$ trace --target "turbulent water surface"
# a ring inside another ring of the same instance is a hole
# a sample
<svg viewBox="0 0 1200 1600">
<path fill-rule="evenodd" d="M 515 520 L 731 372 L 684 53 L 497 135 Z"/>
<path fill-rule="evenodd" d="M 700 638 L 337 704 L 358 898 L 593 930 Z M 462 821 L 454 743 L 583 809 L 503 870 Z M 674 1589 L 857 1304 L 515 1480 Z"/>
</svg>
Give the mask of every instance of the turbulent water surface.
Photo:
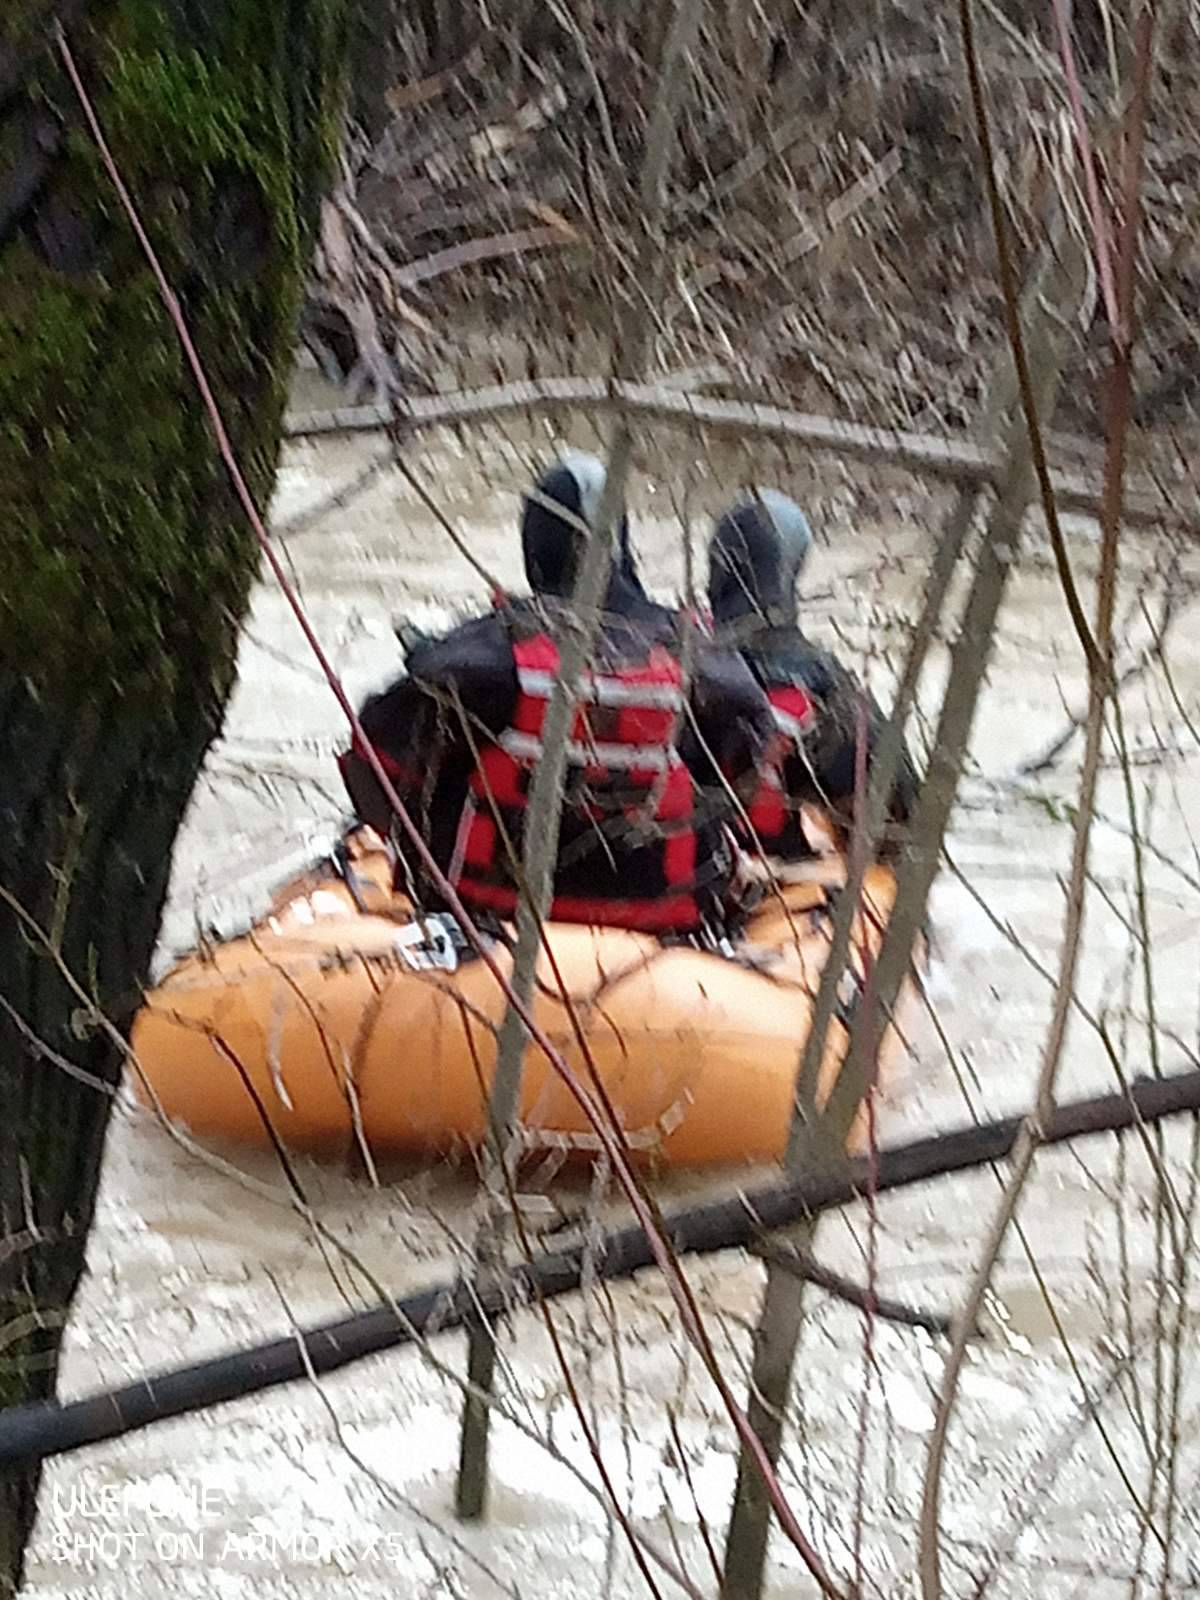
<svg viewBox="0 0 1200 1600">
<path fill-rule="evenodd" d="M 34 1594 L 317 1596 L 345 1584 L 358 1596 L 595 1596 L 646 1590 L 591 1487 L 597 1477 L 541 1324 L 521 1319 L 508 1346 L 489 1522 L 465 1529 L 451 1517 L 460 1339 L 436 1341 L 448 1374 L 414 1351 L 373 1359 L 320 1384 L 291 1386 L 52 1463 L 30 1570 Z M 1055 1596 L 1128 1594 L 1133 1571 L 1159 1572 L 1163 1539 L 1173 1547 L 1170 1595 L 1198 1585 L 1194 1285 L 1154 1286 L 1177 1275 L 1150 1155 L 1168 1177 L 1185 1228 L 1195 1166 L 1189 1125 L 1154 1143 L 1096 1141 L 1040 1159 L 987 1308 L 987 1339 L 968 1360 L 952 1429 L 943 1498 L 944 1575 L 951 1593 Z M 361 1177 L 300 1160 L 299 1178 L 343 1255 L 297 1218 L 273 1162 L 222 1151 L 253 1184 L 178 1143 L 146 1113 L 122 1107 L 114 1121 L 87 1282 L 68 1336 L 62 1390 L 73 1395 L 271 1335 L 369 1300 L 368 1274 L 401 1291 L 445 1276 L 473 1222 L 473 1184 L 460 1170 L 403 1171 L 373 1189 Z M 1018 778 L 1083 705 L 1080 653 L 1036 536 L 1011 592 L 973 740 L 973 761 L 934 902 L 928 1010 L 912 1023 L 909 1055 L 879 1111 L 884 1143 L 1024 1106 L 1038 1067 L 1061 931 L 1079 737 L 1046 773 Z M 1195 1045 L 1200 862 L 1188 828 L 1199 763 L 1192 727 L 1200 679 L 1185 591 L 1167 652 L 1127 684 L 1123 717 L 1143 851 L 1143 899 L 1153 930 L 1157 1051 L 1147 1048 L 1128 793 L 1110 747 L 1103 779 L 1080 997 L 1061 1082 L 1063 1094 L 1111 1090 L 1116 1079 L 1096 1022 L 1130 1074 L 1185 1065 Z M 276 589 L 262 585 L 246 628 L 237 694 L 178 847 L 163 952 L 188 944 L 196 915 L 237 920 L 339 816 L 339 713 Z M 816 1294 L 800 1361 L 784 1481 L 802 1519 L 837 1570 L 850 1572 L 859 1517 L 867 1592 L 910 1595 L 923 1464 L 943 1350 L 929 1335 L 876 1324 L 868 1361 L 858 1313 Z M 731 1431 L 681 1337 L 660 1277 L 560 1303 L 556 1315 L 575 1378 L 629 1516 L 707 1594 L 715 1588 L 705 1539 L 719 1546 L 736 1463 Z M 356 698 L 397 666 L 393 615 L 436 625 L 487 590 L 410 484 L 392 472 L 287 547 L 310 616 Z M 770 460 L 756 469 L 815 504 L 824 534 L 805 579 L 811 625 L 885 690 L 931 541 L 909 502 L 881 492 L 872 516 L 851 529 L 837 475 Z M 961 1292 L 998 1198 L 997 1176 L 987 1172 L 890 1196 L 878 1214 L 879 1285 L 889 1294 L 946 1309 Z M 411 466 L 489 574 L 517 582 L 516 494 L 550 436 L 523 427 L 470 448 L 442 436 L 414 448 Z M 684 574 L 680 511 L 701 539 L 705 514 L 748 467 L 690 459 L 646 462 L 636 490 L 636 543 L 651 583 L 670 594 Z M 763 1273 L 750 1258 L 722 1255 L 689 1268 L 738 1388 Z M 359 473 L 382 442 L 359 438 L 290 448 L 274 513 L 280 525 Z M 1134 663 L 1158 613 L 1160 551 L 1143 541 L 1127 549 L 1121 609 L 1126 664 Z M 861 1278 L 868 1226 L 862 1208 L 828 1219 L 818 1242 L 826 1261 Z M 775 1536 L 772 1595 L 815 1593 L 789 1544 Z M 1095 530 L 1075 526 L 1071 545 L 1081 583 L 1095 574 Z M 856 1514 L 858 1433 L 865 1420 L 865 1478 Z M 931 711 L 945 666 L 937 659 L 922 698 Z M 555 1191 L 572 1207 L 589 1198 L 578 1180 Z M 701 1185 L 673 1179 L 668 1201 Z"/>
</svg>

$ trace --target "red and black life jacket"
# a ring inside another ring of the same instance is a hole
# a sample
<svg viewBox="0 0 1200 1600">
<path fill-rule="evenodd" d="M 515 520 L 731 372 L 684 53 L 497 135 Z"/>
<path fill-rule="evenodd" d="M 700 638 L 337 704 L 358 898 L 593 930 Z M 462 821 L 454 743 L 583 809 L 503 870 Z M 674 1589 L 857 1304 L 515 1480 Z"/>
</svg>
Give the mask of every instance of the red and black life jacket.
<svg viewBox="0 0 1200 1600">
<path fill-rule="evenodd" d="M 676 750 L 677 720 L 685 702 L 681 665 L 665 647 L 654 643 L 618 665 L 593 667 L 583 678 L 571 733 L 551 915 L 554 920 L 612 925 L 647 931 L 686 930 L 702 921 L 697 894 L 697 846 L 692 777 Z M 508 727 L 480 752 L 463 811 L 449 876 L 464 901 L 510 915 L 518 903 L 508 849 L 520 853 L 530 784 L 542 752 L 542 727 L 559 665 L 557 646 L 546 633 L 513 643 L 519 693 Z"/>
<path fill-rule="evenodd" d="M 756 841 L 766 853 L 774 853 L 802 834 L 799 811 L 789 798 L 786 781 L 786 763 L 800 754 L 804 737 L 815 724 L 816 710 L 813 699 L 805 689 L 795 684 L 766 687 L 775 727 L 775 735 L 761 765 L 758 787 L 746 810 Z"/>
</svg>

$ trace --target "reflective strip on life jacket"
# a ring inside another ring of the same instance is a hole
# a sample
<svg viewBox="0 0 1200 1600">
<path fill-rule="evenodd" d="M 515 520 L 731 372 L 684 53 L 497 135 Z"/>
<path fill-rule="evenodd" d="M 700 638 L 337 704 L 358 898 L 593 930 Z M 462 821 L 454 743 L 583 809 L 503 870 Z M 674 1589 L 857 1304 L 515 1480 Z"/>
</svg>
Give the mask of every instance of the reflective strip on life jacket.
<svg viewBox="0 0 1200 1600">
<path fill-rule="evenodd" d="M 650 747 L 603 742 L 569 741 L 567 748 L 568 762 L 581 769 L 602 768 L 606 770 L 661 772 L 683 764 L 676 751 L 656 749 Z M 543 747 L 540 737 L 508 728 L 496 742 L 520 761 L 535 762 L 541 758 Z"/>
<path fill-rule="evenodd" d="M 642 682 L 588 674 L 580 685 L 577 698 L 582 702 L 607 706 L 633 705 L 681 710 L 684 702 L 682 691 L 673 684 L 650 681 Z M 518 680 L 521 691 L 535 698 L 549 700 L 556 678 L 556 674 L 539 669 L 518 669 Z"/>
<path fill-rule="evenodd" d="M 802 739 L 806 730 L 811 724 L 811 716 L 803 721 L 782 710 L 773 706 L 772 715 L 775 727 L 790 740 L 798 742 Z"/>
</svg>

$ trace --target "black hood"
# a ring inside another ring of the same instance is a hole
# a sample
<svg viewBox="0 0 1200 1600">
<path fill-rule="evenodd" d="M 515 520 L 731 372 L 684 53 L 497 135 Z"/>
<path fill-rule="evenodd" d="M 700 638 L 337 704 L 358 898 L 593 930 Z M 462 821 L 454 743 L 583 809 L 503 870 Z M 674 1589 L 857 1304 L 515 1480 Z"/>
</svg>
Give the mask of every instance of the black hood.
<svg viewBox="0 0 1200 1600">
<path fill-rule="evenodd" d="M 775 490 L 761 490 L 730 508 L 717 523 L 710 546 L 709 601 L 714 623 L 718 626 L 754 616 L 775 624 L 793 624 L 797 616 L 796 584 L 812 545 L 812 534 L 804 514 L 796 503 Z"/>
<path fill-rule="evenodd" d="M 553 511 L 544 501 L 551 501 L 592 528 L 598 514 L 606 479 L 605 466 L 594 456 L 574 452 L 557 463 L 536 484 L 537 499 L 527 498 L 521 526 L 522 549 L 527 580 L 534 594 L 568 598 L 573 590 L 585 541 L 579 528 Z M 632 603 L 647 599 L 638 575 L 629 542 L 628 518 L 622 515 L 605 608 L 621 613 Z"/>
</svg>

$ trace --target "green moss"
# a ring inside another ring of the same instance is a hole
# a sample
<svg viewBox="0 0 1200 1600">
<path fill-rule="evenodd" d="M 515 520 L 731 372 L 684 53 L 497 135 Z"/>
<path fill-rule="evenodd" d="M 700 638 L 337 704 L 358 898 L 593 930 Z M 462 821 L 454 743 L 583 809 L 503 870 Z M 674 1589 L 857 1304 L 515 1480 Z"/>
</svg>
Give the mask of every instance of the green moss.
<svg viewBox="0 0 1200 1600">
<path fill-rule="evenodd" d="M 86 670 L 135 694 L 174 695 L 198 689 L 218 705 L 231 683 L 236 627 L 258 564 L 257 549 L 219 458 L 189 367 L 145 259 L 74 107 L 69 86 L 47 57 L 26 93 L 70 129 L 37 213 L 0 245 L 0 500 L 0 661 L 41 682 Z M 273 481 L 286 379 L 319 191 L 334 146 L 342 59 L 342 0 L 262 7 L 258 0 L 214 0 L 203 9 L 203 32 L 153 0 L 112 0 L 87 44 L 78 46 L 105 135 L 181 304 L 257 504 L 265 508 Z M 69 209 L 89 242 L 86 261 L 46 247 L 46 205 Z"/>
</svg>

